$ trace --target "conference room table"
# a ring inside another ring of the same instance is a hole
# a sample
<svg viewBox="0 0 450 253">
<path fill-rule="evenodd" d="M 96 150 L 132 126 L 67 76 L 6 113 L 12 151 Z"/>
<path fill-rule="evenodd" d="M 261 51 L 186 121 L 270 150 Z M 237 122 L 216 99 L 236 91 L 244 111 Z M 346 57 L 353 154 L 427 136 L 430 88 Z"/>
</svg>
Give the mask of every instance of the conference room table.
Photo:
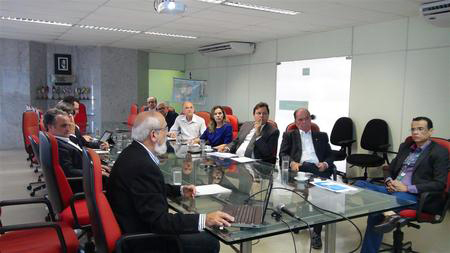
<svg viewBox="0 0 450 253">
<path fill-rule="evenodd" d="M 282 180 L 277 166 L 257 160 L 245 163 L 240 163 L 229 158 L 220 158 L 205 152 L 201 154 L 193 154 L 190 146 L 177 144 L 171 140 L 167 142 L 169 152 L 160 159 L 160 168 L 164 176 L 166 183 L 172 184 L 180 171 L 182 176 L 182 184 L 193 184 L 197 186 L 211 184 L 217 184 L 230 190 L 228 192 L 211 195 L 196 196 L 194 199 L 182 197 L 168 200 L 170 208 L 180 213 L 207 213 L 219 210 L 226 204 L 238 204 L 263 205 L 265 195 L 271 180 L 273 187 L 263 225 L 253 228 L 228 227 L 224 228 L 214 227 L 209 227 L 205 229 L 222 242 L 228 245 L 239 244 L 240 252 L 247 253 L 252 252 L 252 241 L 297 230 L 312 228 L 313 225 L 325 225 L 324 252 L 335 252 L 336 238 L 336 223 L 350 219 L 366 216 L 372 213 L 412 206 L 413 202 L 404 200 L 400 200 L 388 195 L 355 187 L 352 191 L 336 193 L 313 185 L 308 181 L 299 181 L 295 180 L 296 173 L 289 173 L 289 178 Z M 282 204 L 302 220 L 300 221 L 282 213 L 281 221 L 272 217 L 273 209 Z M 119 153 L 117 148 L 112 148 L 111 153 L 112 160 Z M 122 140 L 121 147 L 125 147 L 129 142 Z M 323 211 L 329 210 L 340 215 Z M 355 227 L 354 233 L 358 233 Z M 311 247 L 303 245 L 300 247 Z"/>
</svg>

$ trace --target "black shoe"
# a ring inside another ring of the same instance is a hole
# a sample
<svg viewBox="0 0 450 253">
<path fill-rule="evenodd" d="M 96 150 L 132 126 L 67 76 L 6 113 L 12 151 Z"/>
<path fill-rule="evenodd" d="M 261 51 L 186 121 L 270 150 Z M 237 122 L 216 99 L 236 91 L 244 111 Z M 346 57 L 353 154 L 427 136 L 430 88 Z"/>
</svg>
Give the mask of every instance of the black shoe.
<svg viewBox="0 0 450 253">
<path fill-rule="evenodd" d="M 312 234 L 311 243 L 311 247 L 314 249 L 321 249 L 322 247 L 322 245 L 321 236 L 315 233 Z"/>
<path fill-rule="evenodd" d="M 397 222 L 402 218 L 398 215 L 396 214 L 394 215 L 388 216 L 379 224 L 374 226 L 374 230 L 380 233 L 388 233 L 395 229 Z"/>
</svg>

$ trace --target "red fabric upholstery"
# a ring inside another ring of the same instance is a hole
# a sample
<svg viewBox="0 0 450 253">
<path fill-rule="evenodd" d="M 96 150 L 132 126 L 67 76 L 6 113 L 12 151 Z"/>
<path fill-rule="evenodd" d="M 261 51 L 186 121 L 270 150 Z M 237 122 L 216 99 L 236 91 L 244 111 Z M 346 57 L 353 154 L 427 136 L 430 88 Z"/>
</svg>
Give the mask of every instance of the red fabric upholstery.
<svg viewBox="0 0 450 253">
<path fill-rule="evenodd" d="M 139 110 L 139 112 L 143 112 L 145 110 L 146 106 L 145 104 L 141 106 Z"/>
<path fill-rule="evenodd" d="M 38 253 L 50 253 L 54 252 L 57 253 L 61 252 L 60 243 L 57 236 L 56 230 L 53 228 L 36 228 L 38 229 L 33 229 L 14 231 L 8 232 L 3 235 L 0 235 L 0 245 L 1 253 L 23 253 L 27 252 Z M 59 223 L 62 230 L 67 248 L 67 252 L 72 253 L 77 252 L 79 242 L 72 228 L 66 224 L 62 223 Z"/>
<path fill-rule="evenodd" d="M 134 122 L 138 113 L 138 108 L 136 104 L 132 104 L 130 110 L 130 111 L 127 122 L 129 128 L 131 128 L 134 124 Z"/>
<path fill-rule="evenodd" d="M 205 121 L 206 126 L 208 126 L 210 122 L 210 113 L 205 111 L 201 111 L 199 112 L 195 112 L 196 115 L 204 119 Z"/>
<path fill-rule="evenodd" d="M 231 107 L 229 106 L 222 106 L 224 110 L 227 115 L 233 115 L 233 111 Z"/>
<path fill-rule="evenodd" d="M 30 141 L 28 136 L 33 135 L 38 135 L 39 131 L 39 120 L 38 115 L 36 112 L 32 111 L 25 111 L 27 112 L 23 112 L 22 125 L 23 136 L 24 140 L 24 144 L 26 152 L 31 155 L 32 154 L 32 150 Z"/>
<path fill-rule="evenodd" d="M 318 125 L 312 122 L 311 123 L 311 131 L 314 132 L 320 132 L 320 129 Z M 291 131 L 297 129 L 298 129 L 296 125 L 295 126 L 295 122 L 290 123 L 287 127 L 286 130 L 287 131 Z"/>
<path fill-rule="evenodd" d="M 232 135 L 233 139 L 233 140 L 237 138 L 238 132 L 238 120 L 236 116 L 234 115 L 230 115 L 226 114 L 228 115 L 226 116 L 232 127 L 233 131 Z"/>
<path fill-rule="evenodd" d="M 118 224 L 116 220 L 113 212 L 108 201 L 105 196 L 102 190 L 102 182 L 101 163 L 99 158 L 97 154 L 91 149 L 89 149 L 88 152 L 91 159 L 93 163 L 94 187 L 93 185 L 96 202 L 98 206 L 96 208 L 98 212 L 99 221 L 103 229 L 104 235 L 108 249 L 109 253 L 113 252 L 115 248 L 116 242 L 120 237 L 122 233 Z"/>
<path fill-rule="evenodd" d="M 417 213 L 416 210 L 408 209 L 407 209 L 399 212 L 400 216 L 406 218 L 416 218 Z M 422 221 L 423 220 L 428 221 L 430 222 L 433 221 L 435 216 L 431 214 L 425 213 L 421 213 L 420 217 Z"/>
<path fill-rule="evenodd" d="M 86 134 L 87 120 L 86 106 L 84 104 L 80 103 L 79 104 L 79 112 L 75 115 L 74 120 L 77 126 L 78 125 L 79 127 L 79 131 L 80 129 L 81 134 Z"/>
<path fill-rule="evenodd" d="M 74 204 L 79 223 L 82 225 L 86 225 L 90 224 L 90 220 L 86 202 L 85 200 L 76 200 Z M 73 227 L 75 225 L 74 220 L 74 219 L 70 206 L 68 206 L 59 214 L 60 218 L 61 221 Z"/>
<path fill-rule="evenodd" d="M 266 122 L 272 125 L 272 126 L 278 129 L 277 123 L 275 121 L 269 120 Z"/>
<path fill-rule="evenodd" d="M 48 136 L 50 143 L 52 151 L 52 164 L 54 171 L 59 191 L 61 202 L 64 209 L 60 214 L 62 220 L 68 224 L 72 226 L 74 225 L 74 219 L 70 207 L 70 199 L 72 198 L 73 194 L 72 190 L 64 173 L 64 172 L 59 163 L 58 148 L 58 144 L 56 138 L 48 132 Z M 87 209 L 85 200 L 79 200 L 75 202 L 75 208 L 77 216 L 79 220 L 80 225 L 86 225 L 90 224 L 89 215 Z"/>
</svg>

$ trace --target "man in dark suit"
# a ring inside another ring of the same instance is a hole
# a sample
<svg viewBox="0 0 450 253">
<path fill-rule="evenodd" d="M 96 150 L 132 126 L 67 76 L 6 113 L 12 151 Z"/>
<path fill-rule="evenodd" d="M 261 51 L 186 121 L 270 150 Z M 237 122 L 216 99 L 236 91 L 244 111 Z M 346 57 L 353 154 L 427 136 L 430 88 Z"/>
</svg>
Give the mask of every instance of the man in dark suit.
<svg viewBox="0 0 450 253">
<path fill-rule="evenodd" d="M 280 149 L 280 163 L 285 156 L 289 157 L 291 171 L 309 172 L 321 177 L 329 178 L 334 167 L 332 154 L 327 133 L 321 132 L 311 132 L 311 114 L 306 108 L 299 108 L 294 113 L 295 122 L 297 129 L 284 133 Z M 322 225 L 316 225 L 311 239 L 313 249 L 320 249 L 322 246 L 321 237 Z"/>
<path fill-rule="evenodd" d="M 203 231 L 205 226 L 229 226 L 234 217 L 220 211 L 206 214 L 173 214 L 168 212 L 167 197 L 174 197 L 183 195 L 192 198 L 195 194 L 195 185 L 174 186 L 164 183 L 164 177 L 158 166 L 159 162 L 156 154 L 164 154 L 167 148 L 166 143 L 167 125 L 163 117 L 159 112 L 141 112 L 137 117 L 132 130 L 132 137 L 134 141 L 126 148 L 122 152 L 115 163 L 110 176 L 107 194 L 112 208 L 120 226 L 124 233 L 147 232 L 170 234 L 176 235 L 181 241 L 184 252 L 219 252 L 220 246 L 218 241 L 209 234 Z M 154 241 L 148 240 L 133 244 L 134 252 L 169 252 L 174 243 L 166 240 L 159 239 Z"/>
<path fill-rule="evenodd" d="M 178 117 L 178 113 L 177 113 L 174 111 L 169 110 L 169 105 L 164 102 L 162 102 L 158 104 L 157 109 L 165 118 L 166 124 L 167 122 L 168 130 L 169 128 L 170 130 L 174 123 L 176 118 Z"/>
<path fill-rule="evenodd" d="M 230 143 L 217 146 L 219 152 L 229 152 L 234 153 L 240 156 L 245 156 L 250 158 L 261 159 L 266 162 L 275 164 L 276 160 L 277 147 L 279 134 L 279 130 L 269 122 L 268 124 L 269 112 L 269 108 L 267 103 L 261 102 L 254 106 L 253 113 L 254 121 L 246 122 L 240 128 L 237 138 Z"/>
<path fill-rule="evenodd" d="M 417 117 L 413 119 L 411 126 L 411 135 L 412 141 L 403 143 L 400 145 L 398 153 L 389 166 L 390 176 L 385 181 L 385 186 L 372 184 L 365 181 L 357 181 L 355 185 L 361 187 L 395 196 L 396 198 L 409 200 L 417 202 L 419 193 L 430 191 L 444 191 L 446 185 L 449 166 L 449 162 L 448 151 L 444 148 L 430 139 L 432 133 L 433 123 L 428 117 Z M 365 234 L 361 252 L 378 252 L 384 233 L 392 231 L 401 219 L 394 211 L 368 215 L 367 228 Z M 425 204 L 427 211 L 433 213 L 442 204 L 441 201 L 435 199 L 430 202 Z"/>
</svg>

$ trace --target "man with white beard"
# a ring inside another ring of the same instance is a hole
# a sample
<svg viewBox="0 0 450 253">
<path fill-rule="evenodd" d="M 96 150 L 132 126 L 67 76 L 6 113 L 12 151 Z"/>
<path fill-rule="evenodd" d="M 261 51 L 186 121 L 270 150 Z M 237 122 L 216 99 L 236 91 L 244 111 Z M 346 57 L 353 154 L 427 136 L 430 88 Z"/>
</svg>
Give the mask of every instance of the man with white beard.
<svg viewBox="0 0 450 253">
<path fill-rule="evenodd" d="M 109 201 L 123 233 L 140 233 L 144 232 L 176 235 L 179 239 L 183 248 L 183 252 L 219 252 L 220 248 L 219 241 L 204 231 L 205 226 L 229 226 L 234 218 L 228 214 L 218 211 L 206 214 L 173 214 L 168 212 L 167 196 L 174 197 L 183 195 L 187 197 L 194 197 L 196 191 L 194 185 L 175 186 L 164 183 L 164 178 L 158 166 L 159 162 L 157 156 L 166 153 L 166 145 L 167 125 L 161 113 L 148 111 L 140 113 L 137 117 L 132 129 L 133 142 L 122 152 L 115 163 L 110 176 L 107 193 Z M 131 244 L 132 252 L 169 252 L 176 251 L 174 240 L 157 238 L 141 240 Z"/>
</svg>

